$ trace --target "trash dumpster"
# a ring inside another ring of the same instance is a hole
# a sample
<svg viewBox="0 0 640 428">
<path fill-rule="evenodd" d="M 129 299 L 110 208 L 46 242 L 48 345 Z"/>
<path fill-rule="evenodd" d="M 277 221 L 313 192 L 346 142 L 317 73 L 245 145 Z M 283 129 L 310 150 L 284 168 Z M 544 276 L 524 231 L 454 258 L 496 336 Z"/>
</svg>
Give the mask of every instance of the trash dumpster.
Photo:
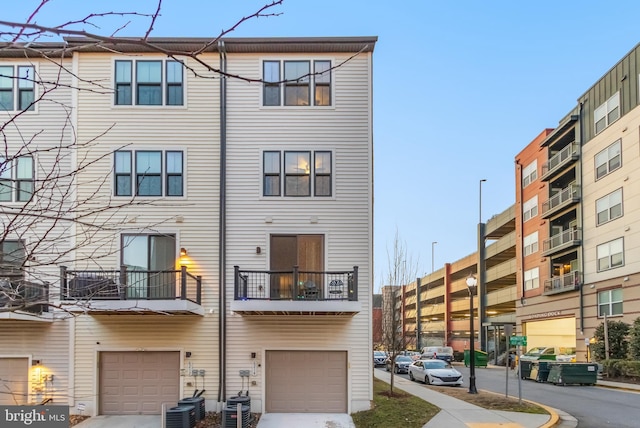
<svg viewBox="0 0 640 428">
<path fill-rule="evenodd" d="M 488 361 L 488 353 L 480 350 L 474 350 L 474 356 L 475 354 L 474 363 L 474 367 L 487 367 Z M 465 367 L 470 366 L 470 350 L 465 348 L 464 353 L 464 363 Z"/>
<path fill-rule="evenodd" d="M 577 384 L 584 385 L 595 385 L 597 381 L 597 374 L 598 368 L 596 363 L 573 363 L 551 362 L 547 382 L 552 383 L 555 385 Z"/>
<path fill-rule="evenodd" d="M 519 362 L 518 368 L 521 379 L 528 379 L 530 378 L 533 361 L 524 360 L 520 359 Z"/>
<path fill-rule="evenodd" d="M 532 380 L 539 382 L 546 382 L 547 380 L 550 368 L 549 365 L 552 361 L 546 360 L 539 360 L 537 361 L 533 361 L 531 365 L 531 369 L 528 378 Z"/>
</svg>

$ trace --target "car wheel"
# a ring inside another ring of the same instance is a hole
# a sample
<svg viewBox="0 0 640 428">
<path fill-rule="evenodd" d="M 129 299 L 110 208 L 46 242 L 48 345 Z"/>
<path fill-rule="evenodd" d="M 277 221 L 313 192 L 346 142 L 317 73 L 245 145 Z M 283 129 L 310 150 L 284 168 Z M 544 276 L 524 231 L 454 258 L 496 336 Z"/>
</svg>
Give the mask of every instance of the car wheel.
<svg viewBox="0 0 640 428">
<path fill-rule="evenodd" d="M 415 379 L 412 372 L 409 371 L 409 377 L 411 381 L 415 381 Z"/>
<path fill-rule="evenodd" d="M 429 378 L 428 375 L 425 375 L 425 378 L 424 383 L 428 385 L 432 384 L 431 383 Z"/>
</svg>

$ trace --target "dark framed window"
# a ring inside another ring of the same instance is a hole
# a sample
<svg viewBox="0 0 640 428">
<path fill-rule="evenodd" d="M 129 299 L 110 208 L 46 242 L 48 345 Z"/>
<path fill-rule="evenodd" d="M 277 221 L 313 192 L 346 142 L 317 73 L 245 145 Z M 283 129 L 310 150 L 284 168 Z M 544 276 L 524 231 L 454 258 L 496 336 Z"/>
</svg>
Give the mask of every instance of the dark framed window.
<svg viewBox="0 0 640 428">
<path fill-rule="evenodd" d="M 597 260 L 597 271 L 599 272 L 623 266 L 624 264 L 624 238 L 618 238 L 618 239 L 596 246 Z"/>
<path fill-rule="evenodd" d="M 596 181 L 621 167 L 621 140 L 618 140 L 605 149 L 596 154 L 594 158 L 595 164 Z"/>
<path fill-rule="evenodd" d="M 263 196 L 280 196 L 281 192 L 280 190 L 281 184 L 280 175 L 281 177 L 280 155 L 280 151 L 265 151 L 263 154 Z"/>
<path fill-rule="evenodd" d="M 332 167 L 331 152 L 327 151 L 316 151 L 314 154 L 314 196 L 332 196 L 332 184 L 331 180 L 332 174 Z"/>
<path fill-rule="evenodd" d="M 332 106 L 332 90 L 331 61 L 327 60 L 265 60 L 263 64 L 263 106 Z"/>
<path fill-rule="evenodd" d="M 164 60 L 115 60 L 115 105 L 184 105 L 184 78 L 183 65 L 180 61 Z"/>
<path fill-rule="evenodd" d="M 284 104 L 287 106 L 306 106 L 310 105 L 309 99 L 310 95 L 310 66 L 309 61 L 284 61 L 284 78 L 285 82 L 284 91 Z"/>
<path fill-rule="evenodd" d="M 140 151 L 116 151 L 114 155 L 114 196 L 129 196 L 133 194 L 134 182 L 135 184 L 135 196 L 184 196 L 184 152 L 175 150 L 159 151 L 138 150 Z"/>
<path fill-rule="evenodd" d="M 310 178 L 311 170 L 310 159 L 311 153 L 308 151 L 284 151 L 285 176 L 284 181 L 284 196 L 310 196 Z"/>
<path fill-rule="evenodd" d="M 24 275 L 24 266 L 26 262 L 26 251 L 24 243 L 22 240 L 16 240 L 6 239 L 0 242 L 0 276 L 7 277 L 12 280 L 21 279 Z"/>
<path fill-rule="evenodd" d="M 34 191 L 34 160 L 32 156 L 22 156 L 12 159 L 7 159 L 0 156 L 0 201 L 7 202 L 25 202 L 30 200 Z"/>
<path fill-rule="evenodd" d="M 623 196 L 622 187 L 613 192 L 597 200 L 596 200 L 597 224 L 598 226 L 623 216 Z"/>
<path fill-rule="evenodd" d="M 615 289 L 603 291 L 598 293 L 598 317 L 621 315 L 623 315 L 623 288 L 617 288 Z"/>
<path fill-rule="evenodd" d="M 14 111 L 22 111 L 27 110 L 32 112 L 35 108 L 35 66 L 16 66 L 10 65 L 8 66 L 0 66 L 0 110 Z"/>
</svg>

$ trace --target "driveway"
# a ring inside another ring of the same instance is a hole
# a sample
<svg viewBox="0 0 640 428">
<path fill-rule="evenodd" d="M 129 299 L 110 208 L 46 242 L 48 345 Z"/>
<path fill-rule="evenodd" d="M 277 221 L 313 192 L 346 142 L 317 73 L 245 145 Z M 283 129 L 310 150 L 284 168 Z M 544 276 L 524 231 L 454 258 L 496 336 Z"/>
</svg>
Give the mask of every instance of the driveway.
<svg viewBox="0 0 640 428">
<path fill-rule="evenodd" d="M 162 423 L 160 415 L 129 415 L 125 416 L 115 415 L 102 415 L 89 418 L 74 427 L 81 428 L 160 428 Z"/>
</svg>

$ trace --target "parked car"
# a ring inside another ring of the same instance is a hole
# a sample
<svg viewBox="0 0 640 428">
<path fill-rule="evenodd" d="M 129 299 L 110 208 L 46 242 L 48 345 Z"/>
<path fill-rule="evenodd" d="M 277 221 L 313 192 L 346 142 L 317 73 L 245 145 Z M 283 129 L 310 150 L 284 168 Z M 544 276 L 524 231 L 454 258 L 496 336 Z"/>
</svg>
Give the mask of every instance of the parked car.
<svg viewBox="0 0 640 428">
<path fill-rule="evenodd" d="M 387 359 L 386 364 L 386 370 L 391 372 L 391 368 L 393 364 L 394 373 L 408 373 L 408 369 L 409 365 L 411 365 L 414 360 L 410 356 L 404 355 L 398 355 L 395 359 L 395 363 L 392 363 L 391 358 Z"/>
<path fill-rule="evenodd" d="M 373 357 L 374 367 L 383 366 L 385 366 L 388 357 L 385 351 L 373 351 Z"/>
<path fill-rule="evenodd" d="M 461 386 L 463 383 L 463 377 L 461 373 L 445 361 L 437 359 L 422 359 L 412 363 L 409 367 L 409 376 L 412 381 L 418 380 L 430 385 L 455 386 Z"/>
<path fill-rule="evenodd" d="M 443 360 L 450 363 L 453 361 L 453 357 L 454 353 L 453 348 L 448 346 L 432 346 L 430 347 L 426 347 L 422 348 L 422 353 L 421 355 L 423 359 L 425 358 L 438 359 Z"/>
</svg>

